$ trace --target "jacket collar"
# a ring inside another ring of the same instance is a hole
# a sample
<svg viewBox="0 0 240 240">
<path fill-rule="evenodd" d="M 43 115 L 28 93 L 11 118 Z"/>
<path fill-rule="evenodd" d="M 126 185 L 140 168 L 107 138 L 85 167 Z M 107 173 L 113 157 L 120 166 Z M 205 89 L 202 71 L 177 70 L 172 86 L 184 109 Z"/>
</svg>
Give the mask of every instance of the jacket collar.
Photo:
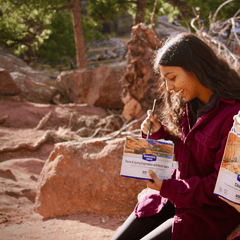
<svg viewBox="0 0 240 240">
<path fill-rule="evenodd" d="M 199 125 L 208 115 L 216 110 L 222 103 L 226 103 L 232 105 L 234 105 L 236 101 L 235 99 L 228 100 L 223 98 L 219 98 L 214 108 L 210 109 L 209 111 L 203 112 L 201 116 L 199 117 L 197 121 L 197 125 Z M 182 129 L 183 131 L 182 132 L 184 136 L 187 132 L 189 132 L 191 128 L 190 123 L 190 119 L 191 115 L 190 110 L 190 102 L 186 103 L 186 107 L 185 114 L 184 114 L 181 122 L 183 129 Z M 195 128 L 196 124 L 194 127 Z M 187 127 L 188 129 L 185 128 Z"/>
<path fill-rule="evenodd" d="M 227 103 L 231 105 L 234 105 L 236 101 L 237 100 L 233 99 L 228 100 L 223 98 L 219 98 L 217 102 L 217 106 L 215 107 L 219 107 L 220 103 L 222 102 Z"/>
</svg>

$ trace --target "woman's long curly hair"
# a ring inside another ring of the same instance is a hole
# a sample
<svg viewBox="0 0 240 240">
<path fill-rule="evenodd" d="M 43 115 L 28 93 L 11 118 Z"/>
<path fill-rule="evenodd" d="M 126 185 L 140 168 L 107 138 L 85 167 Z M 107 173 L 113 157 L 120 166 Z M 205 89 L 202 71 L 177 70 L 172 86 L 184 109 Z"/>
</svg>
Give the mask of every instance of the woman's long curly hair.
<svg viewBox="0 0 240 240">
<path fill-rule="evenodd" d="M 195 35 L 190 33 L 181 33 L 166 41 L 163 47 L 158 50 L 154 62 L 154 68 L 156 72 L 159 72 L 159 65 L 166 66 L 173 66 L 180 67 L 187 72 L 194 73 L 200 83 L 204 86 L 212 90 L 213 94 L 217 96 L 226 99 L 236 99 L 240 101 L 240 77 L 235 69 L 230 68 L 228 62 L 217 56 L 212 48 L 206 43 Z M 178 93 L 168 92 L 166 89 L 166 82 L 162 79 L 163 81 L 159 90 L 162 95 L 163 103 L 162 112 L 160 118 L 161 122 L 166 125 L 168 131 L 175 136 L 181 137 L 181 121 L 186 105 L 184 101 Z"/>
</svg>

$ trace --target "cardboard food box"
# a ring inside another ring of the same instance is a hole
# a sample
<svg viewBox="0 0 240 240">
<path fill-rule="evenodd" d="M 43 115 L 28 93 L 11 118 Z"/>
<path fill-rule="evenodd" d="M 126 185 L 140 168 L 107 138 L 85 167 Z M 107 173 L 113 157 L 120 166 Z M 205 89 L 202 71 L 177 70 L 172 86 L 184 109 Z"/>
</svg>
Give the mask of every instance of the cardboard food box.
<svg viewBox="0 0 240 240">
<path fill-rule="evenodd" d="M 236 203 L 240 204 L 240 135 L 236 131 L 235 127 L 234 125 L 229 133 L 223 157 L 218 176 L 214 191 L 214 193 L 218 195 L 235 203 Z"/>
<path fill-rule="evenodd" d="M 129 177 L 141 179 L 147 179 L 151 180 L 149 173 L 148 175 L 148 170 L 153 170 L 157 175 L 158 179 L 169 179 L 171 176 L 172 168 L 176 168 L 177 166 L 176 162 L 173 161 L 174 153 L 174 145 L 172 141 L 146 139 L 140 138 L 126 137 L 125 145 L 124 150 L 120 175 L 125 177 Z"/>
</svg>

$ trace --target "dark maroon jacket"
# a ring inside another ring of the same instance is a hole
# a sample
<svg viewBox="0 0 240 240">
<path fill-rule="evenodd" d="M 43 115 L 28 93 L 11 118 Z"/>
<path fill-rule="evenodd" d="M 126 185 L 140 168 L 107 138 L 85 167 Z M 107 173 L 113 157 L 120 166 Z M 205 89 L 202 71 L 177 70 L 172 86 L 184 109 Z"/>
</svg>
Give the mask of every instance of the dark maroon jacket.
<svg viewBox="0 0 240 240">
<path fill-rule="evenodd" d="M 175 206 L 175 216 L 172 236 L 172 240 L 219 240 L 231 233 L 236 226 L 240 223 L 240 213 L 232 207 L 220 199 L 213 193 L 225 146 L 228 134 L 233 124 L 233 116 L 237 114 L 240 109 L 240 102 L 233 100 L 225 100 L 220 98 L 217 103 L 216 107 L 208 112 L 202 114 L 192 128 L 190 126 L 190 118 L 189 103 L 187 106 L 185 114 L 182 121 L 182 135 L 181 139 L 174 138 L 168 134 L 163 127 L 149 138 L 154 139 L 158 139 L 173 140 L 175 144 L 175 160 L 178 161 L 179 168 L 173 174 L 172 179 L 164 180 L 162 186 L 160 193 L 153 189 L 142 201 L 138 203 L 135 209 L 135 214 L 136 218 L 144 217 L 158 213 L 169 199 Z"/>
</svg>

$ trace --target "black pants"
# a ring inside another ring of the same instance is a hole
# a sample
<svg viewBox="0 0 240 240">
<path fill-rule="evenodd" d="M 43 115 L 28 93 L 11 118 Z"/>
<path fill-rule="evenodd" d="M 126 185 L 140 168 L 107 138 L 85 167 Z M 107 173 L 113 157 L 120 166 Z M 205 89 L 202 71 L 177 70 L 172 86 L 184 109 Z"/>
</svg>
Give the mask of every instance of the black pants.
<svg viewBox="0 0 240 240">
<path fill-rule="evenodd" d="M 136 219 L 133 212 L 119 229 L 115 235 L 112 240 L 143 240 L 171 240 L 172 227 L 173 221 L 173 217 L 175 213 L 175 209 L 172 203 L 169 201 L 158 214 L 148 217 Z"/>
</svg>

